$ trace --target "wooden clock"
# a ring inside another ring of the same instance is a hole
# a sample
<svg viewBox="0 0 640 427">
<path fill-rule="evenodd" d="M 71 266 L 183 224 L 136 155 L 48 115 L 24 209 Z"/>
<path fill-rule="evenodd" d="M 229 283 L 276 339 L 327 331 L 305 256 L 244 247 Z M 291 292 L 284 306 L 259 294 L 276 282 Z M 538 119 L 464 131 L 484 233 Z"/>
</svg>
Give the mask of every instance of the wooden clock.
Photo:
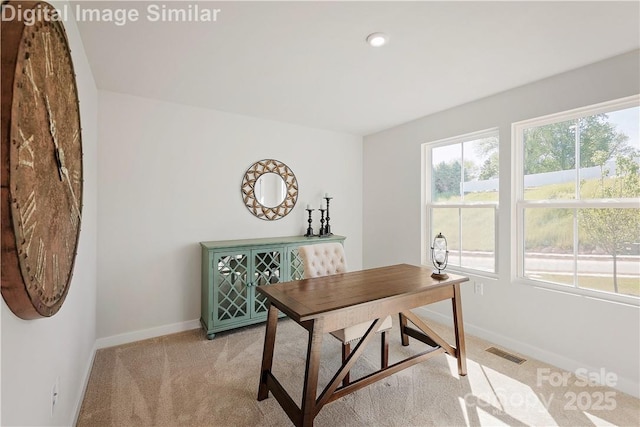
<svg viewBox="0 0 640 427">
<path fill-rule="evenodd" d="M 2 21 L 1 38 L 1 187 L 2 296 L 9 307 L 19 318 L 28 319 L 53 316 L 60 309 L 68 292 L 76 255 L 81 222 L 83 182 L 82 142 L 77 88 L 70 50 L 63 25 L 52 6 L 44 2 L 3 2 L 2 8 L 11 8 L 14 19 Z M 36 17 L 35 22 L 17 18 L 22 16 Z"/>
</svg>

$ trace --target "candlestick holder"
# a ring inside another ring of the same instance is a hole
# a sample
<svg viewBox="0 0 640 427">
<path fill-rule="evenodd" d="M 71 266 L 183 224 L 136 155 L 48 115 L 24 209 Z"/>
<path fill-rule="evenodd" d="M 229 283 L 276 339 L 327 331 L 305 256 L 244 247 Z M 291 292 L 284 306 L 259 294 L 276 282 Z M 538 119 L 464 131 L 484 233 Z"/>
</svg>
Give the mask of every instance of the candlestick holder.
<svg viewBox="0 0 640 427">
<path fill-rule="evenodd" d="M 326 237 L 325 233 L 326 231 L 324 225 L 325 220 L 324 218 L 324 214 L 326 210 L 327 209 L 324 209 L 320 208 L 321 215 L 320 224 L 321 222 L 320 229 L 318 236 L 321 237 Z"/>
<path fill-rule="evenodd" d="M 329 224 L 330 219 L 329 212 L 329 204 L 332 197 L 323 197 L 326 201 L 326 221 L 325 230 L 324 234 L 328 237 L 328 236 L 332 236 L 333 234 L 331 231 L 330 222 Z"/>
<path fill-rule="evenodd" d="M 309 225 L 306 231 L 305 237 L 311 237 L 316 236 L 313 231 L 312 226 L 312 211 L 313 213 L 314 209 L 307 209 L 309 208 L 305 209 L 308 211 L 308 223 Z"/>
</svg>

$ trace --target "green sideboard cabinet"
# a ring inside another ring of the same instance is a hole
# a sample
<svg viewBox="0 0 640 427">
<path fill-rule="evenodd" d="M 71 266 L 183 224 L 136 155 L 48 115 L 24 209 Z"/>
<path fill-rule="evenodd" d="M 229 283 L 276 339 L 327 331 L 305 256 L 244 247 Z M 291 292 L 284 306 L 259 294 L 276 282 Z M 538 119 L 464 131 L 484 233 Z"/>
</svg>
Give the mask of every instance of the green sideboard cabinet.
<svg viewBox="0 0 640 427">
<path fill-rule="evenodd" d="M 266 321 L 267 309 L 264 298 L 255 291 L 256 286 L 301 279 L 304 273 L 302 263 L 298 254 L 298 246 L 336 241 L 344 244 L 345 236 L 334 235 L 326 238 L 296 236 L 288 237 L 217 241 L 201 242 L 202 256 L 201 307 L 201 322 L 209 339 L 213 339 L 216 333 L 248 325 Z"/>
</svg>

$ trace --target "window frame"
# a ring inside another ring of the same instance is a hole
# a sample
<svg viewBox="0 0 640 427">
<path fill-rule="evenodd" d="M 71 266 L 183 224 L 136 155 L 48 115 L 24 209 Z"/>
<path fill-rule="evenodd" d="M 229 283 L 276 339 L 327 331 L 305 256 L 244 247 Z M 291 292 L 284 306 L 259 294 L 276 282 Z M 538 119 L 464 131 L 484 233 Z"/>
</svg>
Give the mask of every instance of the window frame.
<svg viewBox="0 0 640 427">
<path fill-rule="evenodd" d="M 543 288 L 569 294 L 595 298 L 606 301 L 624 303 L 640 306 L 640 297 L 579 287 L 575 279 L 577 272 L 576 246 L 578 237 L 577 221 L 573 220 L 574 258 L 574 265 L 572 273 L 574 277 L 574 285 L 564 285 L 525 277 L 525 211 L 527 207 L 563 209 L 570 209 L 574 211 L 574 218 L 578 210 L 589 208 L 640 208 L 640 198 L 620 199 L 582 199 L 578 198 L 561 200 L 525 200 L 524 195 L 525 188 L 524 181 L 524 129 L 542 126 L 581 118 L 603 113 L 608 113 L 629 108 L 640 107 L 640 94 L 627 97 L 512 123 L 511 130 L 511 139 L 513 143 L 511 165 L 513 176 L 511 188 L 512 193 L 511 214 L 512 219 L 511 248 L 511 279 L 512 283 Z M 579 166 L 576 171 L 576 183 L 579 184 L 580 175 Z M 579 186 L 576 186 L 576 194 L 579 194 Z"/>
<path fill-rule="evenodd" d="M 497 279 L 499 275 L 499 201 L 473 202 L 433 202 L 432 197 L 432 174 L 433 170 L 432 151 L 435 148 L 472 141 L 484 138 L 493 137 L 498 138 L 498 153 L 500 153 L 500 142 L 499 127 L 491 128 L 429 142 L 423 143 L 422 148 L 423 154 L 422 183 L 424 187 L 422 193 L 424 198 L 422 204 L 423 210 L 422 245 L 422 264 L 429 267 L 433 267 L 430 252 L 431 245 L 435 236 L 433 228 L 433 208 L 471 209 L 478 208 L 492 208 L 494 213 L 494 248 L 493 271 L 489 271 L 448 264 L 447 270 L 477 276 Z M 464 153 L 462 163 L 463 168 L 461 176 L 464 180 Z M 459 234 L 462 238 L 461 221 L 459 226 Z M 498 196 L 501 190 L 498 185 Z M 458 251 L 462 252 L 462 244 Z"/>
</svg>

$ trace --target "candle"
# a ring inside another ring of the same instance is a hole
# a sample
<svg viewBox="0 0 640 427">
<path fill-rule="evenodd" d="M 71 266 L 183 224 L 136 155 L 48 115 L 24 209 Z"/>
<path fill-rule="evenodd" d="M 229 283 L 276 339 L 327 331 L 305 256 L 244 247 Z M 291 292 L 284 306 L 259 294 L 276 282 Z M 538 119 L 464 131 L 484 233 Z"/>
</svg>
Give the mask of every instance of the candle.
<svg viewBox="0 0 640 427">
<path fill-rule="evenodd" d="M 307 210 L 311 210 L 311 205 L 309 204 L 307 204 L 306 207 Z"/>
<path fill-rule="evenodd" d="M 324 197 L 327 198 L 329 197 L 329 193 L 325 193 Z"/>
<path fill-rule="evenodd" d="M 323 200 L 321 203 L 320 209 L 326 209 L 326 204 Z"/>
</svg>

